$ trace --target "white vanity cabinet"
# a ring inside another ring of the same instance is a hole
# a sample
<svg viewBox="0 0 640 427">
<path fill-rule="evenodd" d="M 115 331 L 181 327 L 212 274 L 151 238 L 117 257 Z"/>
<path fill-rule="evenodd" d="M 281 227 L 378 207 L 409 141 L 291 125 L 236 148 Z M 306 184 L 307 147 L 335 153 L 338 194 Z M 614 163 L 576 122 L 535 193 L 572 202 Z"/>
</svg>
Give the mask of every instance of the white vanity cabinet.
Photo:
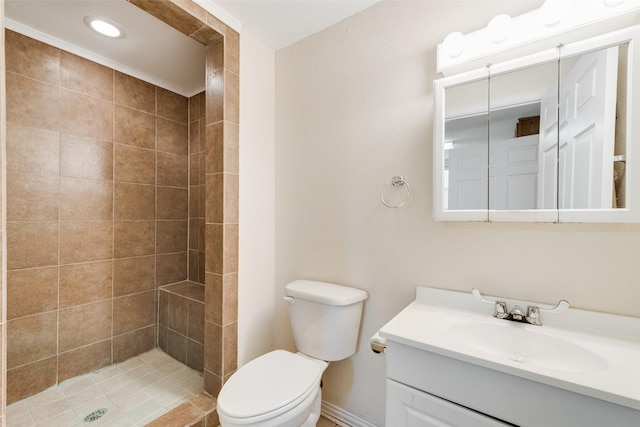
<svg viewBox="0 0 640 427">
<path fill-rule="evenodd" d="M 386 376 L 387 380 L 386 427 L 468 427 L 501 426 L 536 427 L 640 427 L 640 319 L 570 309 L 554 318 L 549 314 L 542 319 L 543 327 L 492 318 L 493 307 L 477 303 L 471 294 L 428 288 L 418 288 L 416 300 L 379 330 L 379 335 L 386 340 Z M 507 300 L 508 306 L 527 306 L 527 302 Z M 470 335 L 481 335 L 483 330 L 491 332 L 474 341 Z"/>
<path fill-rule="evenodd" d="M 485 427 L 501 427 L 510 425 L 435 396 L 388 379 L 387 382 L 386 425 L 397 427 L 450 427 L 464 426 Z"/>
</svg>

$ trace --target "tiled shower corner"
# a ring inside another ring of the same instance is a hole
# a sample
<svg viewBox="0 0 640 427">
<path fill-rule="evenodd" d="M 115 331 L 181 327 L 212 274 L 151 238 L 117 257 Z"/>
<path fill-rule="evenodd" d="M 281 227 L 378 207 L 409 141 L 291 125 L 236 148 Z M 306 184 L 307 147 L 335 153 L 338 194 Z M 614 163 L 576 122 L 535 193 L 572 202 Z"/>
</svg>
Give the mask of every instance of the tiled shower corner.
<svg viewBox="0 0 640 427">
<path fill-rule="evenodd" d="M 13 427 L 52 426 L 144 426 L 149 424 L 157 426 L 189 425 L 204 426 L 208 415 L 211 421 L 210 425 L 217 425 L 214 412 L 215 400 L 203 394 L 203 374 L 186 366 L 157 349 L 155 349 L 123 362 L 68 380 L 35 395 L 7 406 L 7 425 Z M 165 424 L 168 416 L 180 418 L 180 424 Z"/>
</svg>

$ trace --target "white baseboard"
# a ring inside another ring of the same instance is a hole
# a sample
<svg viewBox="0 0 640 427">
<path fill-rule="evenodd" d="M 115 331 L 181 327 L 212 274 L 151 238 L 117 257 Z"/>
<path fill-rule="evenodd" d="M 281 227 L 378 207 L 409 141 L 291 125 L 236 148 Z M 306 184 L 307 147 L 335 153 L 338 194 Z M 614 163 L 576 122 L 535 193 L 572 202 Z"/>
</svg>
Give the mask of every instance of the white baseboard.
<svg viewBox="0 0 640 427">
<path fill-rule="evenodd" d="M 373 424 L 358 417 L 335 405 L 325 401 L 322 401 L 321 411 L 321 415 L 339 425 L 343 427 L 378 427 Z"/>
</svg>

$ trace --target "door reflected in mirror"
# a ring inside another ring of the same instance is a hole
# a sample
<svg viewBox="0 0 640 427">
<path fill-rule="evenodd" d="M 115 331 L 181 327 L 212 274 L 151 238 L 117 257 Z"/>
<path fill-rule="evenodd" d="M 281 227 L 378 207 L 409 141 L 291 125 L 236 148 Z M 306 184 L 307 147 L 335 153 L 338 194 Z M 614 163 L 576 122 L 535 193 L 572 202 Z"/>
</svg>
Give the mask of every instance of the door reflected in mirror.
<svg viewBox="0 0 640 427">
<path fill-rule="evenodd" d="M 443 205 L 444 209 L 459 210 L 486 210 L 488 198 L 488 177 L 487 173 L 488 155 L 488 134 L 489 124 L 487 110 L 489 98 L 488 89 L 488 79 L 480 80 L 445 88 L 445 125 L 444 148 Z"/>
<path fill-rule="evenodd" d="M 538 65 L 490 76 L 490 97 L 489 206 L 490 210 L 511 210 L 556 209 L 557 170 L 556 166 L 557 152 L 557 135 L 556 122 L 557 105 L 555 101 L 557 93 L 557 60 Z"/>
<path fill-rule="evenodd" d="M 560 80 L 558 92 L 560 118 L 558 160 L 558 203 L 560 209 L 608 209 L 625 207 L 625 183 L 624 174 L 626 147 L 625 114 L 615 114 L 620 111 L 626 111 L 627 80 L 625 73 L 628 43 L 572 57 L 561 59 L 559 66 Z"/>
</svg>

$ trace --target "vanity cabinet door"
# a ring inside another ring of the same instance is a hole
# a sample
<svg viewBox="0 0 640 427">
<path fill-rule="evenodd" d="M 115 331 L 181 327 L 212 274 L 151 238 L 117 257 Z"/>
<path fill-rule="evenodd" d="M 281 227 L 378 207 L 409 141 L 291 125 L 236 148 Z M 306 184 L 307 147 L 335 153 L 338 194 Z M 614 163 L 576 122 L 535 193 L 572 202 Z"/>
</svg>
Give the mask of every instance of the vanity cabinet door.
<svg viewBox="0 0 640 427">
<path fill-rule="evenodd" d="M 387 380 L 386 427 L 466 427 L 470 426 L 479 427 L 497 427 L 512 426 L 512 424 L 502 422 L 448 401 L 388 379 Z"/>
</svg>

